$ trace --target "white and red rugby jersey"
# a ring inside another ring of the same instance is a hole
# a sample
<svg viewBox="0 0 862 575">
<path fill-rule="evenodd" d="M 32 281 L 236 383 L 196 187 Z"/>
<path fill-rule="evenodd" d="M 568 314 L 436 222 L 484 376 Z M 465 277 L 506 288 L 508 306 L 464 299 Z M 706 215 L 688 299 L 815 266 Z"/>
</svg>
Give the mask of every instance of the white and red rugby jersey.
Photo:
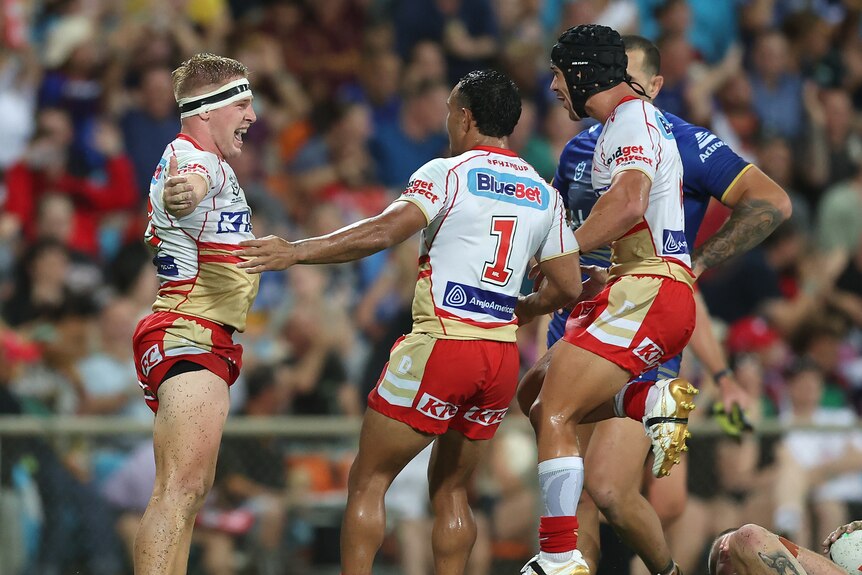
<svg viewBox="0 0 862 575">
<path fill-rule="evenodd" d="M 190 138 L 181 133 L 165 150 L 151 181 L 148 204 L 149 223 L 144 239 L 154 252 L 160 287 L 153 311 L 170 311 L 204 318 L 242 331 L 245 327 L 247 315 L 258 289 L 259 275 L 247 273 L 235 266 L 242 259 L 234 254 L 240 241 L 255 238 L 251 232 L 251 212 L 243 192 L 231 167 L 217 155 L 203 150 Z M 198 174 L 209 184 L 207 194 L 193 212 L 181 218 L 173 217 L 165 210 L 162 197 L 171 155 L 176 155 L 179 174 Z"/>
<path fill-rule="evenodd" d="M 542 261 L 574 252 L 575 242 L 565 223 L 562 202 L 558 193 L 539 176 L 532 166 L 509 150 L 489 147 L 478 147 L 453 158 L 432 160 L 415 172 L 399 200 L 412 202 L 421 208 L 429 224 L 422 232 L 418 276 L 413 305 L 414 332 L 429 333 L 441 338 L 514 341 L 517 327 L 514 310 L 525 273 L 533 256 Z"/>
<path fill-rule="evenodd" d="M 643 220 L 612 244 L 610 279 L 625 275 L 656 275 L 672 278 L 692 284 L 690 249 L 685 238 L 685 216 L 683 208 L 683 166 L 670 125 L 659 110 L 650 103 L 633 97 L 627 97 L 620 102 L 606 123 L 594 151 L 592 181 L 593 189 L 600 195 L 608 190 L 615 175 L 625 170 L 636 169 L 646 174 L 652 182 L 648 206 Z"/>
</svg>

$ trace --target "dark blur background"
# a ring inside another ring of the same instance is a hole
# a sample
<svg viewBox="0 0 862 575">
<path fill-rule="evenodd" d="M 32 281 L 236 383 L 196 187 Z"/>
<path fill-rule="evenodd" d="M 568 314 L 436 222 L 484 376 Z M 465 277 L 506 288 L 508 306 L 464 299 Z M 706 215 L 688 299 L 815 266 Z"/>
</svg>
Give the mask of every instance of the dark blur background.
<svg viewBox="0 0 862 575">
<path fill-rule="evenodd" d="M 0 417 L 0 493 L 0 575 L 131 574 L 128 552 L 154 476 L 149 430 L 152 420 L 135 378 L 129 337 L 155 297 L 156 277 L 142 240 L 149 182 L 162 151 L 180 129 L 169 72 L 196 51 L 209 51 L 237 58 L 250 67 L 258 118 L 233 166 L 253 208 L 255 234 L 298 238 L 324 233 L 382 210 L 424 162 L 449 152 L 444 126 L 448 91 L 465 72 L 482 67 L 502 68 L 518 83 L 524 102 L 522 118 L 509 144 L 550 181 L 563 145 L 586 125 L 571 122 L 550 91 L 549 48 L 562 29 L 593 21 L 655 40 L 662 52 L 665 85 L 656 105 L 711 130 L 784 187 L 793 198 L 794 214 L 762 247 L 710 273 L 701 283 L 738 380 L 758 399 L 752 415 L 761 432 L 738 443 L 724 439 L 704 420 L 692 445 L 689 502 L 681 516 L 665 525 L 686 573 L 703 573 L 702 547 L 721 529 L 753 520 L 809 546 L 842 522 L 862 516 L 862 440 L 857 421 L 862 405 L 862 0 L 0 0 L 0 175 Z M 190 573 L 211 575 L 337 572 L 338 528 L 358 418 L 396 337 L 409 330 L 417 245 L 411 242 L 351 265 L 297 267 L 264 276 L 247 332 L 238 337 L 245 348 L 244 375 L 232 389 L 233 417 L 223 446 L 214 493 L 198 520 Z M 475 482 L 475 509 L 482 527 L 470 574 L 513 572 L 534 552 L 536 511 L 533 435 L 522 418 L 511 412 Z M 422 458 L 397 481 L 388 501 L 393 528 L 379 559 L 381 573 L 429 574 L 428 523 Z M 684 373 L 701 388 L 701 420 L 715 393 L 708 375 L 689 356 Z M 519 331 L 524 366 L 535 360 L 544 336 L 534 324 Z M 605 573 L 626 573 L 628 554 L 609 545 Z M 701 236 L 718 229 L 728 211 L 712 205 Z M 826 433 L 797 426 L 830 425 Z"/>
</svg>

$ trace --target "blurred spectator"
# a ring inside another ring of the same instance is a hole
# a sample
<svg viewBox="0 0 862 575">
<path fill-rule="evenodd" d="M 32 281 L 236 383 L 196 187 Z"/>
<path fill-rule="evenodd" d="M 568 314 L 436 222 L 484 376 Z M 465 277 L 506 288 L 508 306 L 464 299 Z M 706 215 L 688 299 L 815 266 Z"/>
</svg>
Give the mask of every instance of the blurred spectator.
<svg viewBox="0 0 862 575">
<path fill-rule="evenodd" d="M 15 287 L 11 297 L 3 303 L 3 320 L 13 327 L 31 327 L 36 321 L 49 321 L 61 314 L 65 308 L 70 306 L 74 297 L 67 285 L 69 258 L 67 249 L 57 240 L 45 239 L 33 245 L 24 255 L 20 262 Z"/>
<path fill-rule="evenodd" d="M 753 105 L 764 130 L 771 134 L 777 134 L 793 140 L 802 133 L 804 122 L 801 79 L 798 73 L 793 70 L 793 63 L 790 59 L 791 54 L 786 38 L 778 31 L 766 31 L 760 33 L 754 41 L 750 78 L 753 94 Z"/>
<path fill-rule="evenodd" d="M 791 220 L 798 229 L 807 236 L 810 232 L 812 225 L 811 205 L 806 197 L 802 196 L 794 187 L 794 162 L 793 151 L 787 139 L 776 135 L 765 135 L 755 145 L 756 163 L 764 173 L 776 182 L 790 197 L 792 208 Z"/>
<path fill-rule="evenodd" d="M 364 4 L 358 0 L 295 0 L 291 4 L 299 4 L 301 8 L 300 19 L 301 25 L 296 26 L 288 33 L 280 31 L 279 35 L 283 42 L 285 63 L 296 74 L 314 101 L 322 101 L 355 78 L 359 63 L 364 21 Z"/>
<path fill-rule="evenodd" d="M 439 43 L 429 40 L 419 41 L 414 45 L 409 59 L 403 72 L 402 91 L 410 91 L 415 87 L 427 82 L 447 84 L 448 79 L 447 66 L 443 48 Z"/>
<path fill-rule="evenodd" d="M 743 74 L 736 74 L 729 77 L 718 89 L 717 95 L 718 107 L 713 117 L 713 130 L 718 136 L 747 160 L 753 160 L 753 153 L 756 139 L 760 129 L 760 122 L 753 106 L 753 95 L 752 86 L 747 75 Z"/>
<path fill-rule="evenodd" d="M 98 316 L 99 338 L 96 350 L 88 354 L 79 362 L 77 367 L 87 394 L 87 401 L 81 408 L 81 414 L 102 415 L 126 415 L 147 422 L 152 421 L 152 413 L 143 401 L 142 391 L 138 385 L 131 346 L 127 345 L 131 338 L 140 315 L 139 310 L 128 300 L 116 298 L 105 305 Z"/>
<path fill-rule="evenodd" d="M 75 249 L 72 245 L 75 217 L 75 208 L 70 196 L 58 194 L 46 194 L 40 199 L 37 211 L 36 232 L 36 241 L 45 240 L 58 241 L 66 247 L 69 260 L 69 265 L 66 275 L 65 284 L 75 296 L 97 298 L 104 289 L 102 271 L 97 262 L 93 257 Z"/>
<path fill-rule="evenodd" d="M 807 84 L 804 89 L 805 105 L 810 122 L 809 129 L 809 138 L 803 152 L 808 159 L 801 174 L 805 181 L 812 189 L 809 197 L 812 204 L 819 200 L 825 188 L 850 179 L 854 177 L 862 160 L 862 139 L 854 125 L 854 112 L 850 98 L 847 92 L 837 89 L 818 90 L 812 84 Z"/>
<path fill-rule="evenodd" d="M 816 221 L 816 232 L 818 247 L 822 250 L 827 251 L 839 249 L 849 254 L 855 254 L 860 245 L 860 238 L 862 238 L 862 163 L 860 163 L 853 178 L 837 184 L 827 190 L 820 201 Z"/>
<path fill-rule="evenodd" d="M 0 547 L 5 551 L 0 556 L 0 572 L 16 574 L 21 572 L 29 555 L 33 551 L 26 541 L 27 533 L 26 492 L 22 485 L 22 473 L 25 479 L 27 475 L 20 466 L 26 463 L 32 440 L 26 437 L 3 438 L 2 450 L 0 450 L 0 524 L 4 525 L 0 533 Z M 10 388 L 13 381 L 17 379 L 25 363 L 31 363 L 39 359 L 39 351 L 37 347 L 11 331 L 3 329 L 0 333 L 0 416 L 22 415 L 23 411 L 18 399 Z"/>
<path fill-rule="evenodd" d="M 335 347 L 336 333 L 321 324 L 322 318 L 312 309 L 296 308 L 287 320 L 283 332 L 289 352 L 286 360 L 278 373 L 279 384 L 288 391 L 290 412 L 299 415 L 356 415 L 360 413 L 356 388 L 348 379 L 344 364 Z"/>
<path fill-rule="evenodd" d="M 807 320 L 798 330 L 792 343 L 797 356 L 806 362 L 810 362 L 819 373 L 822 385 L 820 405 L 826 408 L 845 408 L 849 406 L 846 383 L 843 378 L 841 367 L 842 344 L 847 334 L 847 323 L 842 317 L 824 313 Z"/>
<path fill-rule="evenodd" d="M 712 315 L 729 323 L 750 315 L 762 315 L 783 334 L 791 334 L 809 314 L 815 311 L 822 301 L 823 292 L 830 287 L 828 277 L 822 274 L 822 270 L 809 267 L 808 275 L 799 282 L 805 285 L 790 297 L 786 297 L 782 289 L 782 275 L 787 274 L 794 278 L 804 252 L 805 237 L 791 220 L 781 225 L 759 246 L 703 278 L 701 288 Z"/>
<path fill-rule="evenodd" d="M 35 237 L 36 212 L 41 196 L 51 193 L 68 195 L 75 204 L 75 223 L 69 246 L 95 257 L 99 252 L 97 232 L 100 221 L 104 216 L 137 206 L 137 201 L 132 164 L 123 152 L 121 135 L 113 124 L 103 122 L 96 131 L 96 146 L 109 159 L 106 165 L 106 180 L 102 182 L 75 175 L 68 169 L 73 163 L 69 157 L 72 129 L 68 115 L 59 109 L 47 108 L 39 113 L 37 130 L 23 159 L 11 167 L 5 176 L 9 196 L 5 208 L 18 219 L 27 238 L 31 240 Z"/>
<path fill-rule="evenodd" d="M 496 16 L 489 0 L 399 0 L 395 5 L 393 17 L 398 52 L 404 59 L 408 59 L 416 43 L 425 40 L 431 40 L 443 46 L 446 56 L 449 84 L 454 85 L 463 75 L 473 70 L 487 67 L 498 48 L 498 30 Z"/>
<path fill-rule="evenodd" d="M 137 92 L 137 101 L 124 115 L 120 122 L 128 155 L 134 167 L 138 193 L 144 198 L 148 192 L 152 175 L 166 145 L 171 142 L 179 131 L 180 125 L 173 93 L 170 69 L 162 66 L 147 69 L 141 75 Z"/>
<path fill-rule="evenodd" d="M 35 128 L 36 92 L 41 73 L 34 49 L 26 46 L 19 50 L 13 50 L 4 45 L 0 50 L 0 133 L 4 133 L 4 145 L 0 150 L 0 169 L 6 169 L 20 159 L 24 153 L 28 142 Z"/>
<path fill-rule="evenodd" d="M 320 127 L 318 135 L 311 138 L 299 150 L 288 168 L 295 178 L 296 193 L 288 199 L 288 208 L 293 219 L 300 223 L 305 223 L 318 202 L 345 189 L 360 189 L 375 181 L 375 167 L 368 145 L 372 130 L 370 110 L 367 105 L 360 103 L 326 105 L 319 107 L 314 114 Z"/>
<path fill-rule="evenodd" d="M 377 177 L 382 184 L 391 188 L 400 188 L 406 186 L 410 177 L 415 170 L 429 160 L 445 154 L 448 147 L 448 139 L 445 133 L 445 119 L 448 112 L 446 105 L 449 89 L 439 83 L 427 81 L 408 88 L 405 94 L 400 115 L 397 121 L 378 125 L 370 145 L 372 154 L 375 160 Z"/>
<path fill-rule="evenodd" d="M 694 56 L 692 48 L 682 33 L 671 33 L 663 35 L 656 44 L 662 56 L 660 73 L 664 78 L 664 84 L 654 103 L 658 107 L 682 118 L 690 118 L 690 82 L 689 75 Z"/>
<path fill-rule="evenodd" d="M 788 431 L 784 441 L 787 451 L 806 473 L 807 486 L 811 491 L 802 495 L 811 498 L 815 527 L 809 527 L 803 501 L 797 503 L 799 514 L 795 519 L 784 519 L 784 532 L 791 531 L 794 540 L 804 545 L 810 545 L 820 538 L 811 536 L 827 531 L 831 525 L 843 524 L 848 514 L 846 504 L 862 499 L 862 434 L 850 432 L 800 431 Z M 793 366 L 787 381 L 788 399 L 787 410 L 782 412 L 781 421 L 787 425 L 807 424 L 852 427 L 857 421 L 855 414 L 847 408 L 822 408 L 823 382 L 822 373 L 816 364 L 804 360 Z"/>
<path fill-rule="evenodd" d="M 402 71 L 402 62 L 396 53 L 386 50 L 375 51 L 367 50 L 362 54 L 359 71 L 358 82 L 345 88 L 342 95 L 346 101 L 360 101 L 371 107 L 372 123 L 376 125 L 383 123 L 397 121 L 401 103 L 400 90 Z"/>
</svg>

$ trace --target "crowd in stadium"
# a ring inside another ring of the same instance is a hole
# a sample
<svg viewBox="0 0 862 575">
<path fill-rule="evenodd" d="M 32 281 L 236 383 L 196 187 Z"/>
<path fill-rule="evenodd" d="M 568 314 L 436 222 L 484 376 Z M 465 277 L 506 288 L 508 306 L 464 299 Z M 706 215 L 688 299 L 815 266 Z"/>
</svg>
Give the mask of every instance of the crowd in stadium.
<svg viewBox="0 0 862 575">
<path fill-rule="evenodd" d="M 760 246 L 698 280 L 736 379 L 755 400 L 748 414 L 753 423 L 846 425 L 847 430 L 691 441 L 689 499 L 684 509 L 659 509 L 676 560 L 686 573 L 705 573 L 704 548 L 722 529 L 754 521 L 809 547 L 862 511 L 862 433 L 855 429 L 862 414 L 862 2 L 856 0 L 7 0 L 3 2 L 0 73 L 0 415 L 106 415 L 153 421 L 137 381 L 130 340 L 138 320 L 149 312 L 158 285 L 150 253 L 143 242 L 150 182 L 164 148 L 181 129 L 170 73 L 182 60 L 203 51 L 234 57 L 249 66 L 257 119 L 245 138 L 243 154 L 231 163 L 253 210 L 253 233 L 296 239 L 319 235 L 379 212 L 399 194 L 416 168 L 448 152 L 446 99 L 453 85 L 468 71 L 495 66 L 509 75 L 521 90 L 524 112 L 509 145 L 550 181 L 565 143 L 593 121 L 572 122 L 550 90 L 549 48 L 563 29 L 591 21 L 652 39 L 661 51 L 664 86 L 655 106 L 715 132 L 701 147 L 703 156 L 726 144 L 782 186 L 792 199 L 793 215 Z M 418 244 L 410 242 L 350 265 L 299 266 L 265 274 L 245 332 L 236 339 L 245 347 L 243 375 L 230 391 L 234 416 L 317 415 L 359 417 L 397 336 L 410 331 Z M 151 444 L 121 438 L 60 442 L 0 435 L 0 574 L 129 573 L 129 551 L 155 475 Z M 322 454 L 284 439 L 231 437 L 223 443 L 213 496 L 199 517 L 193 561 L 207 575 L 300 573 L 337 551 L 337 535 L 315 527 L 309 502 L 343 490 L 351 442 Z M 533 432 L 514 408 L 476 482 L 475 507 L 482 528 L 469 573 L 488 574 L 493 563 L 514 570 L 534 553 L 536 501 Z M 384 547 L 385 560 L 411 575 L 429 574 L 422 466 L 391 493 L 392 516 L 402 526 Z M 693 418 L 707 420 L 714 387 L 710 374 L 688 357 L 682 373 L 702 390 Z M 518 331 L 523 370 L 536 361 L 545 338 L 535 323 Z M 719 229 L 729 211 L 714 201 L 698 240 Z"/>
</svg>

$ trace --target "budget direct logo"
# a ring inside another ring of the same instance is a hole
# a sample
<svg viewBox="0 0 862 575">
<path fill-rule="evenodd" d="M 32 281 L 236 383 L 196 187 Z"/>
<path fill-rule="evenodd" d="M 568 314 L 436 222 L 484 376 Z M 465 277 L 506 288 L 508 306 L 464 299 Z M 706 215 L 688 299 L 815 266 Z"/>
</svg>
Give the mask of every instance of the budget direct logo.
<svg viewBox="0 0 862 575">
<path fill-rule="evenodd" d="M 468 190 L 475 195 L 492 199 L 541 210 L 547 209 L 549 198 L 549 193 L 545 186 L 532 179 L 485 169 L 473 169 L 468 172 Z"/>
<path fill-rule="evenodd" d="M 643 162 L 653 166 L 653 159 L 644 155 L 644 149 L 641 144 L 636 146 L 619 146 L 610 156 L 605 159 L 606 166 L 619 165 L 635 161 Z"/>
</svg>

